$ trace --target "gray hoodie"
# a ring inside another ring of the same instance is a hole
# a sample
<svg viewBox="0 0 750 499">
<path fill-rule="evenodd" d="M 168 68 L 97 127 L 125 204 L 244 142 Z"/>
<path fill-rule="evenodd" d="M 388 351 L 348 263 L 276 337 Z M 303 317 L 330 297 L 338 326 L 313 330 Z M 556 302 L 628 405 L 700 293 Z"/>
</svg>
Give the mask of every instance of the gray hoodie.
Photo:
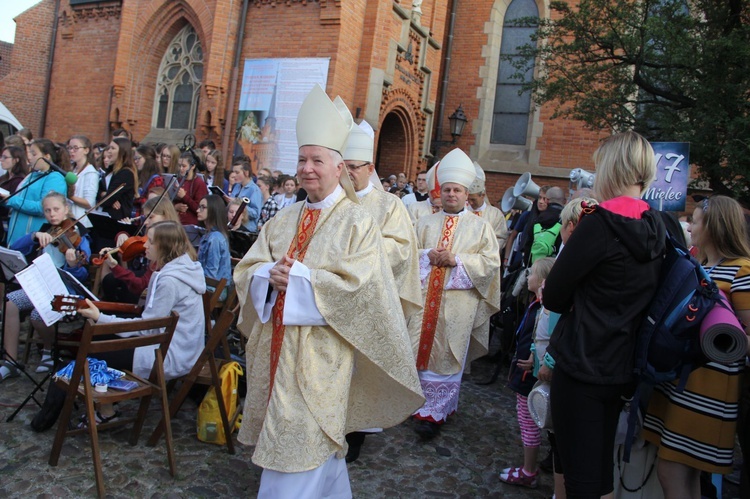
<svg viewBox="0 0 750 499">
<path fill-rule="evenodd" d="M 167 379 L 173 379 L 187 374 L 197 360 L 204 345 L 205 319 L 203 311 L 202 295 L 206 290 L 204 273 L 200 263 L 192 260 L 188 255 L 183 255 L 168 263 L 158 272 L 153 273 L 148 286 L 146 302 L 141 319 L 167 317 L 173 310 L 180 315 L 165 361 L 165 374 Z M 133 371 L 137 376 L 148 377 L 155 359 L 153 352 L 154 347 L 138 347 L 134 353 Z M 120 322 L 138 319 L 125 319 L 101 313 L 98 323 Z M 143 330 L 126 336 L 157 334 L 155 330 Z"/>
</svg>

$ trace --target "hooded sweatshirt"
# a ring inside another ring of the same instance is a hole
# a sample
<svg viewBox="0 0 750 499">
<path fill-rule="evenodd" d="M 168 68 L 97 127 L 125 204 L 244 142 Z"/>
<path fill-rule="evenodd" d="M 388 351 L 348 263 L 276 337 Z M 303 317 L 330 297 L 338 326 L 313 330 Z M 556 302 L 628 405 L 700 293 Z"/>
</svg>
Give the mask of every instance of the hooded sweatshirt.
<svg viewBox="0 0 750 499">
<path fill-rule="evenodd" d="M 623 384 L 632 381 L 633 357 L 637 332 L 658 284 L 663 252 L 665 248 L 665 228 L 659 212 L 650 209 L 645 202 L 633 198 L 619 197 L 604 203 L 583 217 L 560 254 L 546 281 L 543 294 L 544 307 L 562 315 L 552 335 L 548 351 L 555 360 L 555 366 L 579 381 L 596 384 Z"/>
<path fill-rule="evenodd" d="M 179 313 L 179 319 L 164 364 L 166 379 L 173 379 L 187 374 L 197 360 L 204 346 L 205 320 L 203 308 L 202 295 L 206 290 L 204 273 L 201 264 L 185 254 L 169 262 L 159 271 L 153 273 L 148 286 L 145 306 L 140 319 L 149 319 L 165 317 L 172 311 Z M 138 347 L 134 352 L 133 371 L 137 376 L 148 377 L 154 361 L 154 346 Z M 135 319 L 125 319 L 101 313 L 98 323 L 122 322 Z M 134 333 L 122 334 L 126 336 L 158 334 L 157 330 L 144 330 Z"/>
</svg>

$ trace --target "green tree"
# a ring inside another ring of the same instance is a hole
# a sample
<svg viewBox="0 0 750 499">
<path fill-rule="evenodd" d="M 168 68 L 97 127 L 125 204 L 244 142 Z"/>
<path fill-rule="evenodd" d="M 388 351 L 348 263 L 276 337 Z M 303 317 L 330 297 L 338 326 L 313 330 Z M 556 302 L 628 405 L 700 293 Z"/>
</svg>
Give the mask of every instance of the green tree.
<svg viewBox="0 0 750 499">
<path fill-rule="evenodd" d="M 583 0 L 576 6 L 560 0 L 551 2 L 551 19 L 536 20 L 522 19 L 519 23 L 539 22 L 539 28 L 531 43 L 519 49 L 524 58 L 514 59 L 518 76 L 527 71 L 531 61 L 541 62 L 538 74 L 525 90 L 531 90 L 535 103 L 552 105 L 555 116 L 579 119 L 592 129 L 635 130 L 653 141 L 683 141 L 691 143 L 691 162 L 698 164 L 700 179 L 707 180 L 714 192 L 731 195 L 750 207 L 750 191 L 746 180 L 750 169 L 750 119 L 748 115 L 750 84 L 750 30 L 747 0 Z"/>
</svg>

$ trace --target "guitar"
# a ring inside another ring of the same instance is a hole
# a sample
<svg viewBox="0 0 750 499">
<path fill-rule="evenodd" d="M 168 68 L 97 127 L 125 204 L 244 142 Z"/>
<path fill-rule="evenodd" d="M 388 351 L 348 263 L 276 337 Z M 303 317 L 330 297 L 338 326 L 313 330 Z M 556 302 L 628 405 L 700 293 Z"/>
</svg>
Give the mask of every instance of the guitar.
<svg viewBox="0 0 750 499">
<path fill-rule="evenodd" d="M 83 296 L 75 295 L 55 295 L 51 302 L 51 306 L 53 310 L 68 316 L 76 315 L 79 308 L 88 308 L 88 304 Z M 141 314 L 142 308 L 136 305 L 112 302 L 91 301 L 100 311 L 111 312 L 117 312 L 133 314 Z"/>
</svg>

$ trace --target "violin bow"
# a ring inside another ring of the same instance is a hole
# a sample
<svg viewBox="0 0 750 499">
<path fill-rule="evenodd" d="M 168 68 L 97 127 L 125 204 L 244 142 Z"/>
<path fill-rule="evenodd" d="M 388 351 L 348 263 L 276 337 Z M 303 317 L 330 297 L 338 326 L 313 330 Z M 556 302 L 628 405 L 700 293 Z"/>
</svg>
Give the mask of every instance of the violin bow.
<svg viewBox="0 0 750 499">
<path fill-rule="evenodd" d="M 74 220 L 74 226 L 90 213 L 99 207 L 125 187 L 125 184 L 123 183 L 112 191 L 111 193 L 102 198 L 99 202 L 89 209 L 85 211 L 83 215 L 78 218 Z M 53 238 L 50 242 L 54 242 L 64 235 L 64 232 Z"/>
</svg>

